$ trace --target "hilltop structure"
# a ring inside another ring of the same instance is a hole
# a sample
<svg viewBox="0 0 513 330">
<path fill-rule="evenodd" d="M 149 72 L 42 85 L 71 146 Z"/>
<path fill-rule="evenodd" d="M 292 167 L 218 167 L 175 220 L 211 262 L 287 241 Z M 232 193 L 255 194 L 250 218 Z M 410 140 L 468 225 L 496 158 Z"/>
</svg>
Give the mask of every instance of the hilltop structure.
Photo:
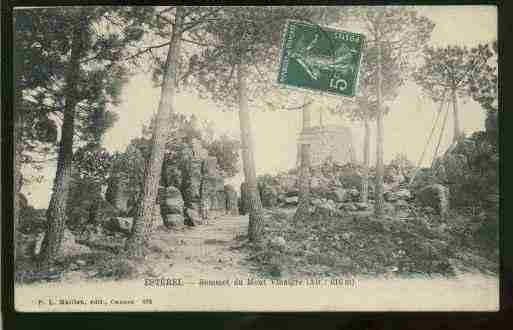
<svg viewBox="0 0 513 330">
<path fill-rule="evenodd" d="M 310 144 L 310 148 L 311 166 L 319 165 L 327 161 L 334 162 L 342 165 L 348 163 L 352 163 L 356 161 L 351 129 L 347 127 L 339 125 L 331 125 L 323 126 L 321 122 L 320 126 L 304 127 L 298 138 L 298 156 L 297 163 L 299 166 L 300 162 L 299 156 L 301 144 Z"/>
</svg>

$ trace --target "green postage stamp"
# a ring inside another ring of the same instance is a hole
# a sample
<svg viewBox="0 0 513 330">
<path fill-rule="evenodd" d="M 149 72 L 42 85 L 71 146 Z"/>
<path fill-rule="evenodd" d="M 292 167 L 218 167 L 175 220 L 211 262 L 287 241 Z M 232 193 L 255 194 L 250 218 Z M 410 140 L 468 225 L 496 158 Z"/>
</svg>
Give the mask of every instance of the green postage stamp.
<svg viewBox="0 0 513 330">
<path fill-rule="evenodd" d="M 284 35 L 278 83 L 288 86 L 303 88 L 331 93 L 333 94 L 351 97 L 355 95 L 365 37 L 361 34 L 338 30 L 329 29 L 312 24 L 289 20 Z"/>
</svg>

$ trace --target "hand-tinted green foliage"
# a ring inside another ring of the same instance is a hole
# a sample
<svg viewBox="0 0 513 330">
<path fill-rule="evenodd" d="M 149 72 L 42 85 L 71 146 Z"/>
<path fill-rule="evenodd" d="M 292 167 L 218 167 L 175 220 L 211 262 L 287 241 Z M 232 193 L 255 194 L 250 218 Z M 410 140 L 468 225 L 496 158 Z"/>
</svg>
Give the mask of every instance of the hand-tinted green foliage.
<svg viewBox="0 0 513 330">
<path fill-rule="evenodd" d="M 35 154 L 46 155 L 55 150 L 57 139 L 57 127 L 61 125 L 63 108 L 65 100 L 64 81 L 68 69 L 72 26 L 84 21 L 83 48 L 76 96 L 77 104 L 76 114 L 77 142 L 100 142 L 103 132 L 111 126 L 116 119 L 116 115 L 108 110 L 110 105 L 118 104 L 122 85 L 127 81 L 128 65 L 120 60 L 127 54 L 127 46 L 135 44 L 141 40 L 144 30 L 143 22 L 154 9 L 145 7 L 123 7 L 94 6 L 78 8 L 64 7 L 29 9 L 17 9 L 14 13 L 15 70 L 16 101 L 16 111 L 21 114 L 23 123 L 20 130 L 23 147 L 22 162 L 31 163 Z M 78 15 L 85 18 L 77 21 Z"/>
</svg>

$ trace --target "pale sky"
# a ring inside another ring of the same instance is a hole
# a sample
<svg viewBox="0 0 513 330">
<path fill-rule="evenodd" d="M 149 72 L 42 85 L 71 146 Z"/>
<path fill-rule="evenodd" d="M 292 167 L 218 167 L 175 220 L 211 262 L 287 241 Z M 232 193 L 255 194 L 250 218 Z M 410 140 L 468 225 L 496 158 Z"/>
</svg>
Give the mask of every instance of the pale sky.
<svg viewBox="0 0 513 330">
<path fill-rule="evenodd" d="M 417 163 L 424 147 L 433 122 L 435 112 L 438 107 L 421 94 L 420 89 L 413 83 L 409 82 L 400 89 L 398 97 L 389 104 L 391 111 L 384 119 L 384 150 L 385 162 L 389 161 L 398 153 L 405 153 L 409 159 Z M 274 173 L 294 167 L 296 159 L 296 139 L 301 127 L 301 113 L 297 111 L 281 111 L 277 112 L 252 109 L 251 121 L 255 146 L 255 159 L 257 174 Z M 442 46 L 453 44 L 472 47 L 480 43 L 489 42 L 497 38 L 497 19 L 496 6 L 427 6 L 418 8 L 420 13 L 431 19 L 436 25 L 429 43 L 434 46 Z M 111 130 L 106 133 L 104 144 L 109 151 L 124 151 L 131 139 L 140 136 L 143 124 L 148 124 L 149 120 L 156 111 L 160 95 L 160 88 L 154 88 L 149 74 L 137 74 L 125 87 L 122 94 L 122 103 L 114 109 L 119 115 L 119 120 Z M 194 114 L 200 119 L 207 119 L 212 121 L 218 134 L 226 133 L 235 138 L 240 138 L 238 115 L 236 111 L 222 111 L 209 101 L 197 99 L 185 93 L 177 95 L 175 105 L 176 111 L 187 114 Z M 48 165 L 40 174 L 44 176 L 44 181 L 27 185 L 22 188 L 32 206 L 39 208 L 46 208 L 50 197 L 51 187 L 55 173 L 55 164 Z M 471 100 L 459 99 L 461 128 L 467 134 L 484 129 L 485 112 L 478 104 Z M 338 124 L 350 127 L 353 133 L 353 142 L 356 148 L 357 159 L 361 161 L 362 155 L 361 149 L 363 133 L 362 124 L 350 122 L 342 118 L 325 114 L 323 120 L 325 124 Z M 452 140 L 452 116 L 449 115 L 440 150 L 444 151 Z M 435 142 L 432 141 L 423 165 L 428 165 L 433 156 Z M 373 163 L 375 154 L 375 134 L 371 135 L 371 160 Z M 230 181 L 237 186 L 242 181 L 242 172 Z M 318 123 L 318 111 L 313 112 L 313 125 Z M 372 133 L 376 130 L 373 124 Z M 294 95 L 301 97 L 300 93 Z"/>
</svg>

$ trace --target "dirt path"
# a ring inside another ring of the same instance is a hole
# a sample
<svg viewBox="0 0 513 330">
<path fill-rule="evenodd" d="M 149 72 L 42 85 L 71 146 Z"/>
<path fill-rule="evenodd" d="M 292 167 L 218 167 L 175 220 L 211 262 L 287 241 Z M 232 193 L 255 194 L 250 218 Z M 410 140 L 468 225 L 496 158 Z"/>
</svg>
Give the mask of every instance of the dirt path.
<svg viewBox="0 0 513 330">
<path fill-rule="evenodd" d="M 252 277 L 257 276 L 244 261 L 244 256 L 240 250 L 231 249 L 236 243 L 235 237 L 247 234 L 248 216 L 222 216 L 216 219 L 211 220 L 206 224 L 194 227 L 186 227 L 173 231 L 159 231 L 154 234 L 151 244 L 156 245 L 161 249 L 163 253 L 156 253 L 151 255 L 147 263 L 152 266 L 157 275 L 163 277 L 181 278 L 186 282 L 197 283 L 199 278 L 210 279 L 227 279 L 237 277 Z"/>
</svg>

